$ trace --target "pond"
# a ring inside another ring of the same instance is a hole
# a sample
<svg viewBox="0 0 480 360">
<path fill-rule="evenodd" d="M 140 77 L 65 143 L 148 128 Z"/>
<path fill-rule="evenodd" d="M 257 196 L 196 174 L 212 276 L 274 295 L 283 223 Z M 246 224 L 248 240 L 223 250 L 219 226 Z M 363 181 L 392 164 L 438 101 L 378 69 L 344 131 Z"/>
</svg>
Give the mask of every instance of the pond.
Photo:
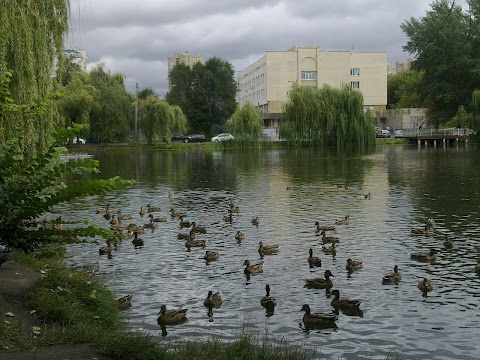
<svg viewBox="0 0 480 360">
<path fill-rule="evenodd" d="M 397 145 L 378 147 L 373 154 L 355 156 L 328 154 L 313 149 L 255 151 L 251 152 L 173 152 L 109 151 L 92 154 L 101 162 L 102 177 L 120 176 L 138 181 L 134 187 L 105 196 L 84 198 L 54 209 L 68 220 L 88 219 L 106 227 L 109 223 L 94 210 L 109 204 L 112 209 L 132 214 L 134 218 L 125 223 L 147 224 L 148 217 L 139 215 L 140 208 L 149 204 L 162 208 L 154 216 L 165 216 L 167 221 L 139 236 L 145 241 L 143 247 L 134 247 L 129 239 L 118 245 L 110 258 L 98 254 L 99 245 L 81 244 L 69 246 L 67 261 L 71 266 L 92 266 L 118 296 L 133 294 L 133 306 L 124 313 L 132 328 L 144 330 L 166 342 L 218 338 L 226 341 L 236 339 L 242 330 L 277 343 L 284 340 L 316 350 L 327 358 L 383 356 L 396 351 L 407 359 L 478 359 L 480 327 L 480 279 L 473 270 L 480 253 L 480 149 L 470 146 L 428 148 Z M 362 314 L 350 316 L 340 312 L 334 328 L 306 329 L 302 321 L 302 304 L 309 304 L 313 312 L 330 312 L 332 296 L 328 291 L 305 288 L 305 280 L 322 276 L 327 269 L 333 273 L 333 284 L 342 297 L 361 299 Z M 179 227 L 179 219 L 168 216 L 170 208 L 187 213 L 187 220 L 206 226 L 207 232 L 196 237 L 206 241 L 206 249 L 193 248 L 189 252 L 176 234 L 188 231 Z M 315 230 L 315 222 L 331 226 L 347 214 L 351 222 L 327 233 L 340 239 L 335 256 L 323 254 L 321 237 Z M 162 329 L 156 322 L 162 303 L 169 308 L 188 308 L 188 322 Z M 222 292 L 223 306 L 210 312 L 202 304 L 209 290 Z M 259 305 L 268 283 L 277 303 L 272 317 Z M 436 220 L 436 233 L 428 236 L 410 234 L 411 227 L 420 227 L 430 216 Z M 435 264 L 414 261 L 410 257 L 411 252 L 428 251 L 432 248 L 439 250 Z M 242 265 L 247 259 L 254 263 L 263 261 L 264 271 L 247 279 Z M 392 270 L 397 264 L 403 279 L 396 285 L 382 285 L 382 276 Z M 261 258 L 257 251 L 259 242 L 279 245 L 279 253 Z M 344 269 L 348 258 L 363 261 L 363 269 L 350 274 Z M 425 277 L 433 283 L 434 290 L 423 296 L 416 284 Z M 230 200 L 240 209 L 231 222 L 223 221 Z M 322 267 L 310 268 L 307 261 L 309 249 L 322 260 Z M 206 250 L 219 251 L 219 260 L 207 263 L 202 259 Z M 446 233 L 454 240 L 451 250 L 442 245 Z M 245 232 L 245 239 L 239 243 L 234 239 L 237 231 Z M 252 217 L 259 217 L 259 226 L 252 225 Z"/>
</svg>

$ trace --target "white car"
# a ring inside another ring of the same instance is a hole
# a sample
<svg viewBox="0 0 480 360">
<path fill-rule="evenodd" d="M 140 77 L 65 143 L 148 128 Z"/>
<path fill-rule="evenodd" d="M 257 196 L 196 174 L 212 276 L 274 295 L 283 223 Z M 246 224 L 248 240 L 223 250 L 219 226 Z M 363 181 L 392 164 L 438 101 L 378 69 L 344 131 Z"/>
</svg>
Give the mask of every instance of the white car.
<svg viewBox="0 0 480 360">
<path fill-rule="evenodd" d="M 222 133 L 216 136 L 211 138 L 211 141 L 214 142 L 230 140 L 234 140 L 234 137 L 229 133 Z"/>
<path fill-rule="evenodd" d="M 83 138 L 74 137 L 73 140 L 73 144 L 80 145 L 86 144 L 86 140 L 82 139 Z"/>
</svg>

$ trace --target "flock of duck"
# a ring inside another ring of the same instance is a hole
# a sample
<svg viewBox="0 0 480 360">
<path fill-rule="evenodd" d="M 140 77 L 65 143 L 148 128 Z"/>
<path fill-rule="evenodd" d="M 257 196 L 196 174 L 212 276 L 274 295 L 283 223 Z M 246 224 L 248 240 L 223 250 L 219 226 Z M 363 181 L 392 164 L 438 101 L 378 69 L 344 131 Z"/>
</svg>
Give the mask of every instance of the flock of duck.
<svg viewBox="0 0 480 360">
<path fill-rule="evenodd" d="M 332 271 L 326 270 L 323 278 L 313 278 L 305 280 L 305 288 L 323 289 L 333 297 L 330 303 L 334 310 L 327 312 L 313 312 L 308 304 L 304 304 L 300 310 L 304 312 L 303 321 L 305 328 L 321 328 L 336 327 L 335 322 L 338 318 L 340 312 L 352 316 L 364 316 L 360 308 L 361 300 L 341 297 L 338 289 L 333 290 Z M 160 208 L 149 205 L 140 209 L 139 214 L 142 218 L 145 214 L 150 220 L 142 226 L 131 223 L 125 226 L 122 222 L 134 218 L 130 215 L 122 214 L 120 210 L 113 214 L 108 206 L 104 208 L 98 208 L 97 212 L 110 222 L 111 229 L 118 232 L 118 236 L 107 239 L 107 245 L 99 249 L 100 255 L 110 255 L 114 246 L 122 239 L 130 237 L 134 246 L 144 246 L 144 241 L 137 236 L 147 229 L 155 229 L 158 223 L 167 221 L 166 217 L 156 217 L 154 213 L 160 211 Z M 189 228 L 188 232 L 178 232 L 178 239 L 185 241 L 185 246 L 188 252 L 193 248 L 206 248 L 206 240 L 196 239 L 197 234 L 207 233 L 206 227 L 198 225 L 195 221 L 185 220 L 188 214 L 170 209 L 170 215 L 172 219 L 178 218 L 180 229 Z M 323 252 L 335 256 L 337 251 L 336 244 L 340 242 L 338 237 L 327 235 L 327 231 L 333 231 L 338 226 L 345 226 L 350 224 L 350 218 L 347 214 L 343 219 L 336 220 L 335 225 L 321 224 L 315 221 L 315 233 L 321 237 Z M 188 309 L 167 309 L 166 305 L 162 304 L 157 321 L 160 326 L 180 324 L 186 321 Z M 264 287 L 266 294 L 260 300 L 260 305 L 266 309 L 267 316 L 273 315 L 276 304 L 275 298 L 270 295 L 271 288 L 268 284 Z M 209 291 L 203 303 L 209 310 L 220 307 L 223 301 L 221 292 Z M 437 250 L 432 249 L 426 252 L 417 252 L 410 254 L 411 259 L 422 262 L 435 263 Z M 433 218 L 428 218 L 423 227 L 411 229 L 411 235 L 430 235 L 434 233 L 436 225 Z M 263 273 L 264 262 L 252 264 L 247 258 L 243 263 L 245 276 L 249 279 L 251 275 Z M 277 254 L 281 247 L 277 244 L 265 244 L 260 240 L 258 248 L 258 253 L 263 260 L 265 256 Z M 383 284 L 397 284 L 403 279 L 396 264 L 392 272 L 384 275 L 382 279 Z M 227 206 L 227 215 L 223 216 L 223 222 L 232 223 L 234 214 L 240 213 L 240 209 L 231 200 Z M 348 258 L 345 267 L 349 274 L 363 268 L 363 261 Z M 416 285 L 425 297 L 434 287 L 432 282 L 425 278 Z M 133 295 L 129 294 L 117 300 L 120 310 L 131 308 Z M 309 249 L 308 264 L 311 268 L 323 266 L 320 258 L 313 255 L 313 249 Z M 206 250 L 204 258 L 208 263 L 219 259 L 220 255 L 217 251 Z M 443 245 L 447 248 L 453 248 L 453 240 L 446 235 Z M 245 239 L 245 234 L 238 230 L 234 238 L 240 243 Z M 252 226 L 259 226 L 260 221 L 258 216 L 251 220 Z M 480 259 L 473 270 L 480 276 Z M 371 199 L 371 193 L 365 195 L 365 199 Z"/>
</svg>

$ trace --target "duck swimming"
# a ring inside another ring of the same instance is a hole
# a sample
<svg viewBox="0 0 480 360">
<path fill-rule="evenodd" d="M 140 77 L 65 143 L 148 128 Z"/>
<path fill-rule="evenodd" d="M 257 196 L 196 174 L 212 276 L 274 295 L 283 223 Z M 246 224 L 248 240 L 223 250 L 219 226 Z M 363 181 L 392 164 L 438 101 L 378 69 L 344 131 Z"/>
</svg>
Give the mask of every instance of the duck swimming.
<svg viewBox="0 0 480 360">
<path fill-rule="evenodd" d="M 315 267 L 321 267 L 321 259 L 313 256 L 313 250 L 311 249 L 309 249 L 309 255 L 308 259 L 307 259 L 310 266 Z"/>
<path fill-rule="evenodd" d="M 322 278 L 306 279 L 305 281 L 306 285 L 304 285 L 308 288 L 323 289 L 329 289 L 333 287 L 333 283 L 330 278 L 330 277 L 334 277 L 330 270 L 326 270 L 324 276 L 326 278 Z"/>
<path fill-rule="evenodd" d="M 396 284 L 400 281 L 402 276 L 401 275 L 398 271 L 399 270 L 397 265 L 394 266 L 394 271 L 385 275 L 383 278 L 382 283 L 385 284 Z"/>
<path fill-rule="evenodd" d="M 163 325 L 173 325 L 182 323 L 187 320 L 186 315 L 188 309 L 183 309 L 167 310 L 166 305 L 161 305 L 160 315 L 157 319 L 158 324 Z"/>
<path fill-rule="evenodd" d="M 245 260 L 243 265 L 245 266 L 244 272 L 245 274 L 249 274 L 262 273 L 263 271 L 263 263 L 258 263 L 252 266 L 249 260 Z"/>
</svg>

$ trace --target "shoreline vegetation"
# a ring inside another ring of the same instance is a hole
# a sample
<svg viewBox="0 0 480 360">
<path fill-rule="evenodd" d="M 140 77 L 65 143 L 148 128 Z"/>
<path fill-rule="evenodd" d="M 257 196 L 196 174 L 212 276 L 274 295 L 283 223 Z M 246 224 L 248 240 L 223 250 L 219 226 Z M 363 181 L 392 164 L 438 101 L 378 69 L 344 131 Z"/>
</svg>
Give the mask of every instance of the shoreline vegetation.
<svg viewBox="0 0 480 360">
<path fill-rule="evenodd" d="M 102 354 L 112 359 L 147 360 L 152 359 L 193 359 L 200 360 L 260 359 L 291 360 L 328 358 L 319 351 L 305 349 L 302 345 L 289 343 L 285 338 L 271 343 L 267 334 L 261 337 L 247 333 L 249 329 L 240 329 L 238 337 L 235 341 L 226 342 L 213 338 L 209 340 L 187 340 L 182 343 L 163 343 L 151 334 L 130 329 L 127 321 L 118 307 L 114 295 L 94 272 L 87 269 L 71 269 L 63 266 L 64 246 L 48 245 L 31 254 L 13 253 L 13 262 L 43 275 L 33 288 L 25 294 L 26 302 L 25 311 L 31 315 L 33 310 L 36 317 L 44 326 L 33 327 L 32 337 L 28 339 L 22 338 L 19 331 L 8 322 L 0 322 L 0 350 L 11 349 L 10 354 L 14 360 L 15 350 L 36 350 L 58 345 L 71 345 L 88 344 L 100 350 Z M 403 359 L 400 353 L 393 351 L 386 356 L 382 355 L 381 359 Z M 4 305 L 0 295 L 0 310 L 4 312 Z M 354 358 L 345 354 L 338 359 Z"/>
</svg>

